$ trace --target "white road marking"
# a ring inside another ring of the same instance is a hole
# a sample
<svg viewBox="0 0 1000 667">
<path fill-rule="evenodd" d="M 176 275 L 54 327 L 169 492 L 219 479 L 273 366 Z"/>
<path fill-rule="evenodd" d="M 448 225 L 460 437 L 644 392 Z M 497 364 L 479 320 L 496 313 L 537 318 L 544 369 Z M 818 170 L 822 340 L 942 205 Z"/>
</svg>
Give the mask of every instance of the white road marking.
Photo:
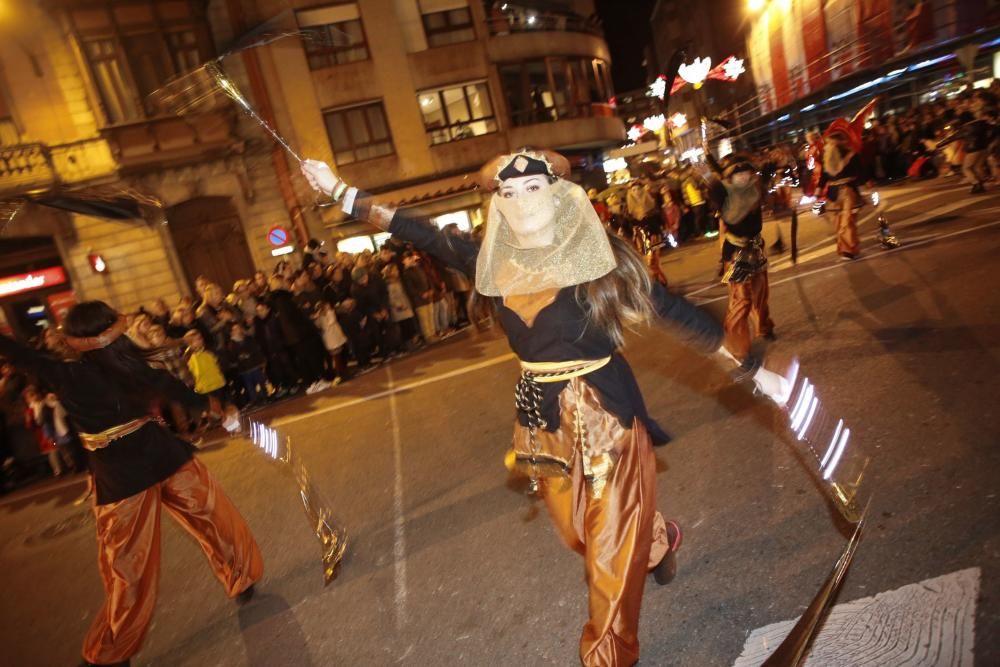
<svg viewBox="0 0 1000 667">
<path fill-rule="evenodd" d="M 942 205 L 913 218 L 898 222 L 895 226 L 897 231 L 918 224 L 935 217 L 947 214 L 953 211 L 970 205 L 969 200 L 962 200 Z M 798 257 L 798 263 L 801 264 L 835 252 L 837 247 L 831 244 Z M 773 267 L 769 269 L 770 273 L 792 268 L 794 266 L 789 259 L 775 262 Z M 832 241 L 836 239 L 832 235 L 828 240 Z M 988 212 L 988 210 L 976 211 L 982 213 Z M 918 203 L 915 199 L 913 203 Z"/>
<path fill-rule="evenodd" d="M 974 667 L 974 621 L 981 576 L 980 568 L 976 566 L 833 607 L 824 621 L 804 662 L 804 667 L 840 667 L 844 665 L 885 665 L 913 667 Z M 734 667 L 758 667 L 790 632 L 796 621 L 790 620 L 758 628 L 750 634 Z"/>
<path fill-rule="evenodd" d="M 429 384 L 486 368 L 516 358 L 513 352 L 493 357 L 477 363 L 468 365 L 461 368 L 407 383 L 403 384 L 366 396 L 360 397 L 330 406 L 319 408 L 308 412 L 277 418 L 268 424 L 275 427 L 291 424 L 323 414 L 350 407 L 362 403 L 387 397 L 397 393 L 411 390 Z"/>
<path fill-rule="evenodd" d="M 400 428 L 395 393 L 389 393 L 389 406 L 393 446 L 394 476 L 394 596 L 397 630 L 402 628 L 407 619 L 406 606 L 407 595 L 406 574 L 406 552 L 405 519 L 403 496 L 402 454 Z M 389 391 L 391 392 L 394 386 L 393 376 L 391 367 L 387 367 Z"/>
<path fill-rule="evenodd" d="M 827 271 L 844 268 L 855 263 L 888 257 L 897 252 L 901 252 L 937 241 L 1000 225 L 1000 221 L 995 221 L 953 232 L 923 237 L 920 241 L 906 242 L 898 248 L 890 250 L 882 250 L 872 254 L 864 255 L 851 262 L 840 262 L 797 274 L 769 283 L 771 287 Z M 694 301 L 698 306 L 728 299 L 728 293 L 709 299 L 699 299 Z"/>
</svg>

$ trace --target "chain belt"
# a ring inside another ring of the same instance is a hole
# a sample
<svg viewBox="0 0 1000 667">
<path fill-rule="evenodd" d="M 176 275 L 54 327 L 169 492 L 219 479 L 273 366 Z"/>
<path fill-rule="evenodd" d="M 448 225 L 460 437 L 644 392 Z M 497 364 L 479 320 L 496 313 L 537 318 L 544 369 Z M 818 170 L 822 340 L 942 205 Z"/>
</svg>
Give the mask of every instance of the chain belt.
<svg viewBox="0 0 1000 667">
<path fill-rule="evenodd" d="M 94 451 L 105 448 L 114 441 L 132 433 L 140 429 L 148 423 L 155 422 L 165 426 L 165 423 L 161 418 L 157 417 L 146 416 L 115 426 L 95 434 L 84 433 L 80 432 L 79 436 L 83 445 L 87 450 Z"/>
<path fill-rule="evenodd" d="M 547 429 L 549 424 L 541 413 L 543 397 L 541 384 L 565 381 L 591 373 L 604 367 L 611 361 L 611 356 L 598 359 L 557 362 L 531 362 L 521 361 L 522 374 L 515 388 L 515 407 L 527 415 L 532 464 L 541 457 L 536 448 L 535 436 L 538 429 Z M 578 398 L 575 423 L 576 444 L 583 458 L 585 476 L 591 480 L 602 479 L 610 469 L 610 460 L 605 454 L 596 467 L 591 465 L 591 457 L 587 447 Z M 537 488 L 536 476 L 532 473 L 530 489 L 533 493 Z"/>
</svg>

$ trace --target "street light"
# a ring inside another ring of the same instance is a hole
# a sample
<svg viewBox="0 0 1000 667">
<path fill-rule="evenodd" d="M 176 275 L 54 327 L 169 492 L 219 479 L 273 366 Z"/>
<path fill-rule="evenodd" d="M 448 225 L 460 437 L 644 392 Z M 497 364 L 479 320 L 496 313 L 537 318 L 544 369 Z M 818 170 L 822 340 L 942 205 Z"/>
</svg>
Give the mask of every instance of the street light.
<svg viewBox="0 0 1000 667">
<path fill-rule="evenodd" d="M 754 13 L 758 12 L 763 9 L 765 5 L 767 0 L 748 0 L 747 5 L 748 10 L 750 13 Z"/>
</svg>

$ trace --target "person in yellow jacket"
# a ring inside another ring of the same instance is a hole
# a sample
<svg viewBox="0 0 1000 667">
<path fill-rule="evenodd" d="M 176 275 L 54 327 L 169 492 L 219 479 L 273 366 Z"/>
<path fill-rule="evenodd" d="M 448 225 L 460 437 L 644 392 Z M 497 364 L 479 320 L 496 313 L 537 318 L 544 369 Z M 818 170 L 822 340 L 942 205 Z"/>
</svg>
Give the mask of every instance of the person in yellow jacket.
<svg viewBox="0 0 1000 667">
<path fill-rule="evenodd" d="M 196 393 L 212 395 L 224 401 L 223 390 L 227 384 L 216 355 L 205 347 L 205 343 L 202 334 L 197 330 L 193 329 L 185 332 L 184 339 L 188 346 L 188 367 L 194 379 L 194 389 Z"/>
</svg>

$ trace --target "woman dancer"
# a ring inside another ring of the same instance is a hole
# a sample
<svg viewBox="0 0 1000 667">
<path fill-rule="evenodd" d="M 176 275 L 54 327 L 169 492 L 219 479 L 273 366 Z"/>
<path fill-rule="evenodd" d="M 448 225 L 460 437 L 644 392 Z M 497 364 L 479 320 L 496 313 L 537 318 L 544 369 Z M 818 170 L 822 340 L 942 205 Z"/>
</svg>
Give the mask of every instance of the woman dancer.
<svg viewBox="0 0 1000 667">
<path fill-rule="evenodd" d="M 197 394 L 166 371 L 149 367 L 140 349 L 125 335 L 127 320 L 103 302 L 93 301 L 75 305 L 64 321 L 65 342 L 80 354 L 79 362 L 58 361 L 0 334 L 0 355 L 55 389 L 87 450 L 96 490 L 95 511 L 99 567 L 106 598 L 86 637 L 82 651 L 85 665 L 128 665 L 131 656 L 139 651 L 154 611 L 159 575 L 160 506 L 197 540 L 229 597 L 245 602 L 253 595 L 253 585 L 264 573 L 260 552 L 247 524 L 206 469 L 191 453 L 191 446 L 165 428 L 161 420 L 149 416 L 150 399 L 156 395 L 191 408 L 221 413 L 217 399 Z"/>
<path fill-rule="evenodd" d="M 341 204 L 344 211 L 388 231 L 475 278 L 477 293 L 494 299 L 508 340 L 522 363 L 522 376 L 514 392 L 517 411 L 512 457 L 545 500 L 555 526 L 569 547 L 584 556 L 589 592 L 589 617 L 580 640 L 580 658 L 584 665 L 629 665 L 638 661 L 638 619 L 646 573 L 655 570 L 659 581 L 669 581 L 681 535 L 675 524 L 669 525 L 655 509 L 655 459 L 650 445 L 666 443 L 667 436 L 647 414 L 636 380 L 620 352 L 626 326 L 658 316 L 681 327 L 704 352 L 720 351 L 734 367 L 736 361 L 721 348 L 723 329 L 714 319 L 652 281 L 642 259 L 627 242 L 607 234 L 582 188 L 562 178 L 568 171 L 568 161 L 555 153 L 527 151 L 495 158 L 480 171 L 480 185 L 494 191 L 482 248 L 463 238 L 443 235 L 430 223 L 376 204 L 339 180 L 324 163 L 307 160 L 302 169 L 312 186 Z M 787 381 L 747 361 L 737 372 L 779 402 L 787 401 Z"/>
</svg>

